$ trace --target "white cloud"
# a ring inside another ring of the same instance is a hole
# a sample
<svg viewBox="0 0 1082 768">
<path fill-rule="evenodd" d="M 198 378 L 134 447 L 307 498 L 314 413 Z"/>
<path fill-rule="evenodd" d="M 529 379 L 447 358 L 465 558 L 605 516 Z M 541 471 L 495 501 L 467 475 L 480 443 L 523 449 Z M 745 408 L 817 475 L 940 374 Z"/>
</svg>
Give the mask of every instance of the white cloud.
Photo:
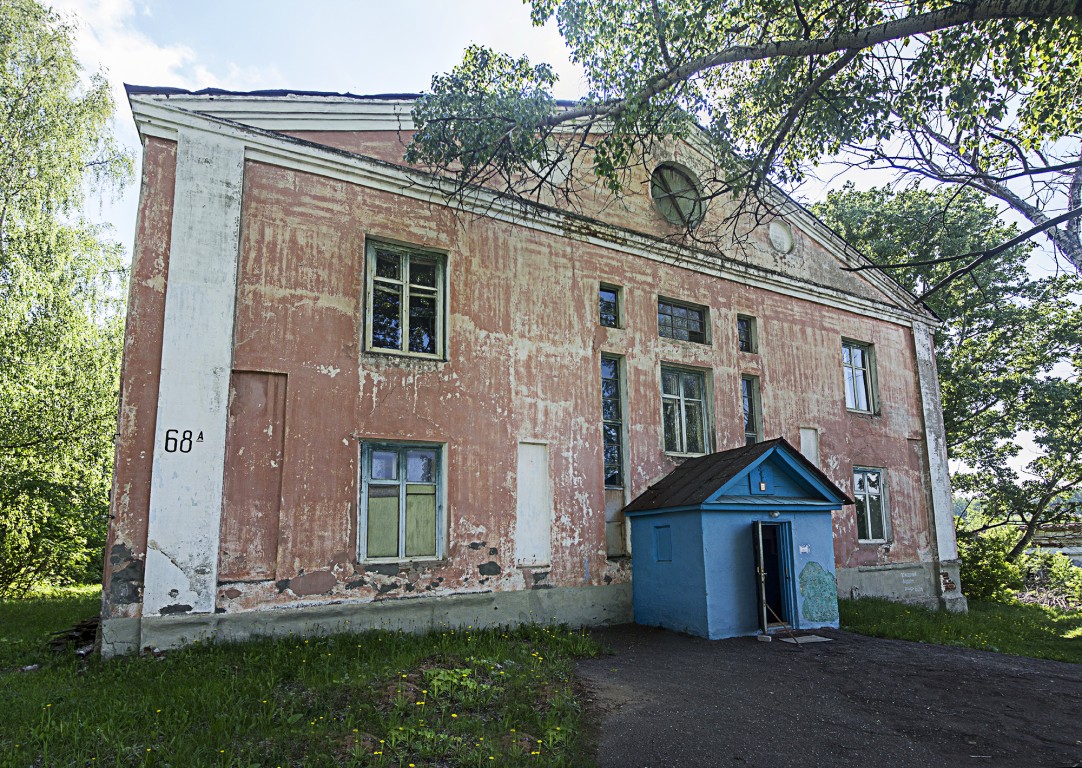
<svg viewBox="0 0 1082 768">
<path fill-rule="evenodd" d="M 53 9 L 77 23 L 76 54 L 84 68 L 89 71 L 105 70 L 118 105 L 126 104 L 123 83 L 163 85 L 194 89 L 212 87 L 248 90 L 271 87 L 282 78 L 276 69 L 268 70 L 229 63 L 225 72 L 219 74 L 201 62 L 196 51 L 187 45 L 158 43 L 137 29 L 134 23 L 138 17 L 151 15 L 150 5 L 129 0 L 52 0 Z"/>
</svg>

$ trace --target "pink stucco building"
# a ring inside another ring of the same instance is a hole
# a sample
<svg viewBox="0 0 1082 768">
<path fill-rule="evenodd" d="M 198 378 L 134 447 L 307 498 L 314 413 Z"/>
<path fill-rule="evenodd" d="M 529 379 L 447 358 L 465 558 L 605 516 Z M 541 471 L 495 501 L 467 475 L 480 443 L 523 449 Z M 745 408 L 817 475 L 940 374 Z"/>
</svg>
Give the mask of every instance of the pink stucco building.
<svg viewBox="0 0 1082 768">
<path fill-rule="evenodd" d="M 939 394 L 931 342 L 935 318 L 882 272 L 843 272 L 863 259 L 806 211 L 789 203 L 776 221 L 753 230 L 739 252 L 706 252 L 674 243 L 673 202 L 651 196 L 651 177 L 693 180 L 703 159 L 692 146 L 674 146 L 618 201 L 596 191 L 576 212 L 545 205 L 513 207 L 484 189 L 465 202 L 447 203 L 440 180 L 400 161 L 410 129 L 410 98 L 276 92 L 251 94 L 131 88 L 128 94 L 143 143 L 142 187 L 132 273 L 103 612 L 104 651 L 111 655 L 211 636 L 226 638 L 318 628 L 407 627 L 562 620 L 582 624 L 629 621 L 635 558 L 620 509 L 685 458 L 783 436 L 857 502 L 833 515 L 833 557 L 840 595 L 878 595 L 961 608 Z M 724 215 L 720 205 L 703 210 L 706 221 Z"/>
</svg>

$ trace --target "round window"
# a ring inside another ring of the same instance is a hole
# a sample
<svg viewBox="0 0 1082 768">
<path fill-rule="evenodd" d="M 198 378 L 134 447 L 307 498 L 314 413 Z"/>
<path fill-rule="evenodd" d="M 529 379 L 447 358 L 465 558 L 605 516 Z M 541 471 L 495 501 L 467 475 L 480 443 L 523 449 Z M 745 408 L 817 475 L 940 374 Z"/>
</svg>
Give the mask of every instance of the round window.
<svg viewBox="0 0 1082 768">
<path fill-rule="evenodd" d="M 768 233 L 770 242 L 774 249 L 783 254 L 789 253 L 794 248 L 794 241 L 793 232 L 791 226 L 786 222 L 778 220 L 773 220 L 768 227 Z"/>
<path fill-rule="evenodd" d="M 672 164 L 662 164 L 655 169 L 651 177 L 651 196 L 660 213 L 671 223 L 689 230 L 694 229 L 702 220 L 705 207 L 698 184 L 693 175 L 682 167 Z"/>
</svg>

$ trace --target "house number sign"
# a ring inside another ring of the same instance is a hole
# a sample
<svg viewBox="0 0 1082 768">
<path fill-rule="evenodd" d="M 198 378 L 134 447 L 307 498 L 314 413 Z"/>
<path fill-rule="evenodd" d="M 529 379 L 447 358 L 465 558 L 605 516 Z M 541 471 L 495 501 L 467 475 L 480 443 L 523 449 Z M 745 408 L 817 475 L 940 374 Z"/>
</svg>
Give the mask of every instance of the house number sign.
<svg viewBox="0 0 1082 768">
<path fill-rule="evenodd" d="M 203 432 L 199 431 L 197 436 L 193 437 L 193 431 L 189 430 L 167 429 L 165 435 L 165 441 L 164 448 L 165 452 L 170 453 L 178 452 L 185 453 L 191 452 L 194 443 L 199 443 L 204 441 Z"/>
</svg>

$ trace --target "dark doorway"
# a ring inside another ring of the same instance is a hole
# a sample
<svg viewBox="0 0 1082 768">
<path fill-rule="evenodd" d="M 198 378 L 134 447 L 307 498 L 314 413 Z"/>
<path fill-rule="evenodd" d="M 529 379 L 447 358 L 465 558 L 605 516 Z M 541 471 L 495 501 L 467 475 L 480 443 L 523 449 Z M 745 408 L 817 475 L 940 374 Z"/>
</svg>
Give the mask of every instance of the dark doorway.
<svg viewBox="0 0 1082 768">
<path fill-rule="evenodd" d="M 753 524 L 753 543 L 755 554 L 757 598 L 760 630 L 765 633 L 771 628 L 792 625 L 787 591 L 789 586 L 788 523 L 766 523 L 756 520 Z"/>
</svg>

